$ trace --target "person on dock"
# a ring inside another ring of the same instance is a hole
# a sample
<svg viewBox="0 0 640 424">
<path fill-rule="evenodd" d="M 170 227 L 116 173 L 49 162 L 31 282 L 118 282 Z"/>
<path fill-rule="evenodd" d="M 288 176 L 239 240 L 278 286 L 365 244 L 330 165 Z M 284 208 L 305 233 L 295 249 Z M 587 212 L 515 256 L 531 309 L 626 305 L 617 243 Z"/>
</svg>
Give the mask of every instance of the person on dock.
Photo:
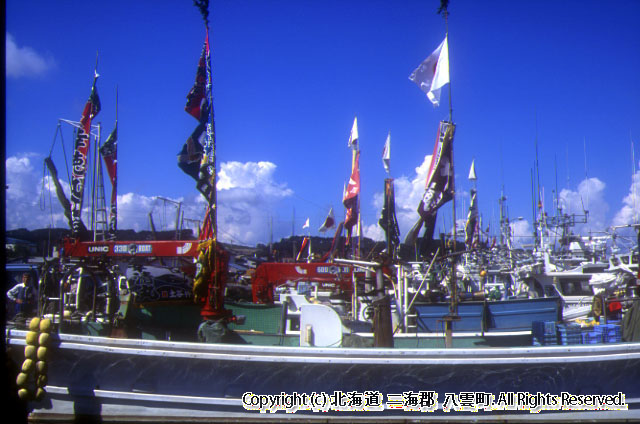
<svg viewBox="0 0 640 424">
<path fill-rule="evenodd" d="M 30 273 L 25 272 L 22 276 L 21 282 L 17 284 L 6 293 L 6 296 L 13 308 L 8 307 L 7 310 L 12 317 L 18 314 L 27 315 L 33 312 L 36 302 L 36 289 L 33 285 Z"/>
</svg>

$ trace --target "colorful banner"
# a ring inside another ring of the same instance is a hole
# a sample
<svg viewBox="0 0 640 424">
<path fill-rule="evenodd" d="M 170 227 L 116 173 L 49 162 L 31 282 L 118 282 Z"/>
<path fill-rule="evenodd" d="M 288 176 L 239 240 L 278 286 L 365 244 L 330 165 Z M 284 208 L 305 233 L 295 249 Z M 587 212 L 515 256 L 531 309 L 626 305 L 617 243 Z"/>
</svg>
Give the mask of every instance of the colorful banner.
<svg viewBox="0 0 640 424">
<path fill-rule="evenodd" d="M 477 246 L 479 234 L 478 221 L 478 216 L 477 193 L 475 189 L 471 189 L 471 204 L 469 208 L 468 216 L 467 221 L 465 227 L 465 243 L 468 250 L 476 246 Z"/>
<path fill-rule="evenodd" d="M 351 176 L 343 198 L 343 204 L 346 209 L 346 215 L 344 223 L 344 227 L 347 229 L 349 236 L 353 227 L 358 221 L 358 201 L 360 190 L 359 158 L 360 153 L 356 152 L 353 163 Z"/>
<path fill-rule="evenodd" d="M 90 96 L 84 108 L 76 138 L 72 162 L 71 189 L 71 197 L 72 235 L 78 236 L 83 226 L 81 220 L 81 216 L 84 188 L 87 169 L 88 156 L 90 141 L 91 120 L 99 113 L 101 107 L 96 85 L 98 76 L 96 72 L 94 79 Z"/>
<path fill-rule="evenodd" d="M 201 122 L 207 118 L 207 104 L 206 89 L 207 75 L 206 64 L 209 53 L 208 50 L 208 43 L 205 41 L 199 61 L 194 85 L 189 92 L 187 96 L 187 102 L 185 106 L 185 111 Z"/>
<path fill-rule="evenodd" d="M 385 181 L 385 193 L 384 204 L 379 222 L 379 224 L 383 229 L 385 231 L 386 237 L 391 248 L 389 254 L 393 254 L 396 248 L 399 244 L 399 228 L 396 216 L 395 207 L 394 180 L 388 177 Z"/>
<path fill-rule="evenodd" d="M 441 121 L 439 127 L 437 140 L 432 155 L 431 163 L 427 177 L 425 193 L 418 207 L 418 212 L 424 221 L 444 204 L 451 200 L 454 194 L 454 172 L 452 158 L 453 137 L 455 130 L 455 125 L 449 122 Z"/>
<path fill-rule="evenodd" d="M 115 238 L 117 227 L 117 142 L 118 134 L 116 122 L 113 130 L 101 148 L 99 149 L 102 156 L 112 185 L 108 232 L 111 239 Z"/>
<path fill-rule="evenodd" d="M 179 154 L 177 155 L 178 165 L 185 173 L 189 175 L 197 181 L 199 180 L 199 171 L 203 153 L 203 148 L 202 144 L 204 140 L 206 126 L 204 123 L 200 123 L 184 144 Z"/>
<path fill-rule="evenodd" d="M 196 187 L 205 197 L 210 204 L 215 204 L 215 134 L 213 124 L 212 108 L 211 63 L 209 39 L 208 29 L 199 61 L 194 85 L 188 93 L 185 111 L 198 120 L 200 124 L 189 139 L 178 156 L 178 163 L 182 170 L 196 179 Z M 196 170 L 195 167 L 197 154 L 200 162 Z"/>
</svg>

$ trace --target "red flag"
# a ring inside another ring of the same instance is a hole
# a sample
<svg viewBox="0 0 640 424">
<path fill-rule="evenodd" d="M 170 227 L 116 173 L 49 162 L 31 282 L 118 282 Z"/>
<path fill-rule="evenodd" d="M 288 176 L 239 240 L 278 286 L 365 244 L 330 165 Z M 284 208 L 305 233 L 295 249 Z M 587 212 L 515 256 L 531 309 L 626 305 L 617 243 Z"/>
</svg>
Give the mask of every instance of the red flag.
<svg viewBox="0 0 640 424">
<path fill-rule="evenodd" d="M 209 50 L 208 37 L 207 37 L 204 44 L 201 56 L 199 60 L 194 86 L 192 87 L 187 96 L 187 103 L 184 110 L 186 111 L 200 122 L 207 117 L 207 107 L 206 86 L 207 78 L 206 65 L 209 54 Z"/>
<path fill-rule="evenodd" d="M 306 248 L 309 241 L 308 237 L 304 237 L 303 240 L 301 247 L 298 254 L 296 258 L 296 261 L 299 261 L 302 255 L 305 248 Z"/>
<path fill-rule="evenodd" d="M 346 209 L 346 216 L 344 226 L 348 231 L 350 233 L 353 226 L 357 223 L 358 217 L 358 199 L 360 191 L 359 157 L 361 152 L 357 152 L 353 163 L 351 176 L 343 198 L 343 203 Z"/>
</svg>

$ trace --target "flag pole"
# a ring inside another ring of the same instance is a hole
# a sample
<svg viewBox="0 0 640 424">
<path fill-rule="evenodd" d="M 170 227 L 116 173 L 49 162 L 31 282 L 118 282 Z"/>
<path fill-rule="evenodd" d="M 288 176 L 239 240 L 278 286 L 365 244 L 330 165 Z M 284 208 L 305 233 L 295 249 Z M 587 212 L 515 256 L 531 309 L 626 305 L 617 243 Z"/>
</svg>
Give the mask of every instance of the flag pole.
<svg viewBox="0 0 640 424">
<path fill-rule="evenodd" d="M 214 283 L 209 296 L 209 305 L 215 308 L 220 306 L 213 298 L 214 292 L 218 290 L 220 286 L 219 275 L 218 251 L 217 240 L 218 236 L 217 219 L 217 195 L 216 178 L 217 174 L 216 161 L 216 143 L 215 132 L 214 109 L 212 94 L 212 75 L 211 50 L 209 34 L 209 21 L 205 16 L 207 45 L 209 53 L 206 59 L 207 81 L 206 89 L 207 99 L 209 106 L 209 120 L 206 131 L 211 144 L 211 148 L 210 152 L 211 156 L 210 163 L 211 168 L 209 178 L 209 182 L 211 187 L 208 201 L 211 218 L 211 223 L 213 238 L 213 263 L 215 264 L 214 273 Z M 211 304 L 216 302 L 216 306 Z"/>
<path fill-rule="evenodd" d="M 448 17 L 449 13 L 447 8 L 448 6 L 448 0 L 441 0 L 442 3 L 440 11 L 442 11 L 444 15 L 446 35 L 445 36 L 447 40 L 447 49 L 449 51 L 448 33 L 449 35 Z M 449 77 L 448 91 L 449 95 L 449 121 L 453 124 L 452 113 L 452 99 L 451 78 Z M 451 59 L 448 51 L 447 50 L 447 55 L 449 59 L 449 64 L 448 62 L 449 70 L 449 76 L 450 74 L 450 67 Z"/>
<path fill-rule="evenodd" d="M 357 201 L 358 219 L 357 223 L 358 235 L 358 240 L 356 256 L 359 260 L 361 256 L 361 247 L 362 231 L 361 208 L 360 209 L 361 204 L 362 182 L 362 178 L 359 178 L 359 191 Z M 360 140 L 358 140 L 357 149 L 357 153 L 358 157 L 360 153 Z M 359 167 L 359 159 L 357 164 L 358 168 L 358 175 L 360 174 Z"/>
<path fill-rule="evenodd" d="M 451 302 L 449 306 L 449 314 L 445 320 L 445 348 L 452 348 L 453 332 L 453 321 L 458 320 L 457 295 L 456 266 L 456 258 L 455 251 L 457 250 L 456 243 L 457 236 L 456 209 L 456 204 L 455 179 L 452 178 L 454 182 L 452 186 L 453 232 L 451 264 Z M 448 50 L 448 15 L 449 17 L 448 6 L 449 0 L 441 0 L 441 5 L 437 13 L 442 12 L 445 20 L 447 47 Z M 452 110 L 451 79 L 449 76 L 449 119 L 450 125 L 453 125 Z M 453 144 L 451 147 L 451 166 L 453 171 L 454 155 Z M 450 59 L 449 61 L 449 75 L 450 73 Z"/>
<path fill-rule="evenodd" d="M 225 260 L 223 255 L 221 262 L 219 259 L 217 241 L 218 236 L 217 225 L 216 150 L 214 111 L 212 88 L 212 70 L 210 40 L 209 11 L 209 0 L 194 0 L 194 4 L 199 8 L 206 28 L 205 51 L 205 60 L 206 76 L 205 95 L 208 105 L 208 115 L 206 127 L 206 141 L 200 168 L 200 178 L 206 178 L 209 188 L 205 191 L 208 203 L 208 211 L 212 235 L 211 244 L 208 248 L 208 255 L 213 265 L 213 282 L 209 284 L 207 300 L 201 314 L 207 320 L 223 318 L 227 319 L 230 314 L 224 307 L 224 299 L 222 295 L 224 280 L 219 278 L 221 263 Z"/>
<path fill-rule="evenodd" d="M 115 240 L 117 232 L 117 181 L 118 183 L 117 174 L 117 166 L 115 169 L 114 182 L 112 185 L 112 201 L 110 207 L 110 219 L 109 226 L 113 233 L 112 232 L 111 238 Z M 118 108 L 119 94 L 118 85 L 116 85 L 115 125 L 116 130 L 117 132 L 118 118 Z M 113 217 L 111 217 L 111 213 L 113 213 Z"/>
<path fill-rule="evenodd" d="M 209 202 L 209 207 L 212 213 L 211 222 L 213 233 L 214 246 L 217 242 L 217 199 L 216 176 L 217 177 L 215 124 L 214 117 L 214 110 L 212 94 L 212 73 L 211 54 L 209 54 L 207 58 L 207 86 L 206 90 L 207 94 L 207 99 L 209 103 L 209 121 L 207 126 L 207 130 L 211 143 L 211 172 L 210 181 L 211 187 Z M 208 20 L 207 23 L 207 43 L 210 49 L 209 29 Z"/>
</svg>

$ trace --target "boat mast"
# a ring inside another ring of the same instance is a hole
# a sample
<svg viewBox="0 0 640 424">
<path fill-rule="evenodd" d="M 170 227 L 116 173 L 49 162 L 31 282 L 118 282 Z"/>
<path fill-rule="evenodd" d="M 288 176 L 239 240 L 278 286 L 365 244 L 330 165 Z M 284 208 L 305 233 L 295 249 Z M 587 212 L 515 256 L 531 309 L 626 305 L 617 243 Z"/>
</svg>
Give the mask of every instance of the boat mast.
<svg viewBox="0 0 640 424">
<path fill-rule="evenodd" d="M 95 173 L 92 188 L 93 186 L 92 207 L 92 219 L 93 241 L 103 240 L 105 239 L 107 219 L 106 216 L 106 208 L 105 193 L 102 162 L 100 160 L 100 155 L 99 151 L 101 135 L 101 124 L 100 121 L 97 125 L 97 135 L 94 139 L 94 153 Z"/>
<path fill-rule="evenodd" d="M 362 184 L 362 178 L 359 178 L 359 190 L 357 200 L 357 209 L 358 213 L 357 226 L 357 231 L 358 243 L 356 249 L 356 258 L 359 259 L 361 258 L 362 220 L 361 219 L 361 207 L 360 209 L 361 204 L 360 200 L 361 200 L 362 187 L 361 182 Z M 358 175 L 360 175 L 359 164 L 360 145 L 360 141 L 358 138 L 358 142 L 356 146 L 357 151 L 358 152 L 354 151 L 354 162 L 357 154 L 358 157 L 357 165 L 358 167 Z"/>
<path fill-rule="evenodd" d="M 211 239 L 201 244 L 211 243 L 205 248 L 208 263 L 212 265 L 210 272 L 214 273 L 208 284 L 206 300 L 200 315 L 207 321 L 222 319 L 228 319 L 231 315 L 230 311 L 224 309 L 224 289 L 225 277 L 221 275 L 225 263 L 229 257 L 223 252 L 218 252 L 217 209 L 216 170 L 216 144 L 214 118 L 214 109 L 212 91 L 212 77 L 209 16 L 209 0 L 194 0 L 195 5 L 201 13 L 206 28 L 205 51 L 205 63 L 206 73 L 205 96 L 208 107 L 208 115 L 206 123 L 206 129 L 205 144 L 199 172 L 199 180 L 205 184 L 198 183 L 200 189 L 204 186 L 204 194 L 208 203 L 207 211 L 209 222 L 202 224 L 211 227 L 205 233 L 211 232 Z"/>
<path fill-rule="evenodd" d="M 631 186 L 633 187 L 634 180 L 636 172 L 635 155 L 634 144 L 631 132 L 630 130 L 630 139 L 631 155 L 632 163 Z M 633 215 L 632 220 L 634 225 L 639 223 L 639 217 L 637 203 L 637 199 L 636 190 L 633 190 L 632 192 L 633 210 L 636 211 Z M 638 234 L 640 239 L 640 228 Z"/>
<path fill-rule="evenodd" d="M 449 315 L 445 317 L 445 348 L 452 348 L 453 326 L 453 322 L 459 319 L 457 311 L 457 290 L 456 267 L 457 258 L 455 254 L 457 248 L 456 243 L 457 241 L 456 204 L 455 181 L 452 186 L 453 233 L 451 263 L 451 293 L 450 291 L 451 298 L 449 308 Z M 448 49 L 448 35 L 449 31 L 448 22 L 448 15 L 449 17 L 448 6 L 449 0 L 441 0 L 441 5 L 438 12 L 443 14 L 445 21 L 447 47 Z M 452 99 L 451 78 L 449 78 L 448 88 L 449 94 L 449 123 L 453 126 L 452 107 Z M 451 164 L 453 169 L 454 157 L 454 149 L 451 145 Z M 450 74 L 450 56 L 449 58 L 449 76 Z"/>
</svg>

